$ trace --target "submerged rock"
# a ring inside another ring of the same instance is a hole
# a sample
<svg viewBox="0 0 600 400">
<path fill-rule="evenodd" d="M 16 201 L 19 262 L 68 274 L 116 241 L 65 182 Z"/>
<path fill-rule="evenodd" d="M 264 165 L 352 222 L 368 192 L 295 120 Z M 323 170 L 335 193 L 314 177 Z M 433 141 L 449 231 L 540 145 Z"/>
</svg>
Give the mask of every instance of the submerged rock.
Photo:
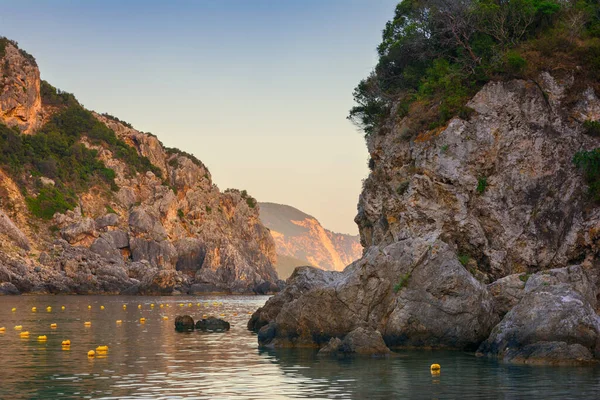
<svg viewBox="0 0 600 400">
<path fill-rule="evenodd" d="M 182 332 L 193 331 L 195 326 L 194 321 L 192 317 L 188 315 L 184 315 L 182 316 L 177 316 L 175 320 L 175 328 L 178 332 Z"/>
<path fill-rule="evenodd" d="M 213 317 L 208 317 L 210 318 L 202 319 L 196 322 L 196 329 L 204 331 L 226 331 L 230 329 L 230 325 L 229 322 Z"/>
</svg>

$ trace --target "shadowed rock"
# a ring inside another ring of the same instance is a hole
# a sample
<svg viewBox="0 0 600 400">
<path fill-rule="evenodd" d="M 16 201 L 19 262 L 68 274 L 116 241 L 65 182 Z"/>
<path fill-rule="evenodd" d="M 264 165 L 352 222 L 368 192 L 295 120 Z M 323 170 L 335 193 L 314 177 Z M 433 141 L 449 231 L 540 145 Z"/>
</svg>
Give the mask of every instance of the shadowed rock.
<svg viewBox="0 0 600 400">
<path fill-rule="evenodd" d="M 194 321 L 192 317 L 188 315 L 185 315 L 181 316 L 177 316 L 175 320 L 175 327 L 176 331 L 180 332 L 184 332 L 193 331 L 194 329 Z"/>
<path fill-rule="evenodd" d="M 210 318 L 200 320 L 196 322 L 196 329 L 204 331 L 228 331 L 230 328 L 230 324 L 226 321 L 213 317 L 208 317 Z"/>
</svg>

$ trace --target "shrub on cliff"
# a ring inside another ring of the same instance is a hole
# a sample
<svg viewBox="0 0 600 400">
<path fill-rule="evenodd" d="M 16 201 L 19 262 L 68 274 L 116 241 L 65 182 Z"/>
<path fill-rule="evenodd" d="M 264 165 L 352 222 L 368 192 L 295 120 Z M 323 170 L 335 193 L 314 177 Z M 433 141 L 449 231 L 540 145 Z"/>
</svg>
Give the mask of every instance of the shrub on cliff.
<svg viewBox="0 0 600 400">
<path fill-rule="evenodd" d="M 382 129 L 384 120 L 394 114 L 402 118 L 408 117 L 408 125 L 416 132 L 437 127 L 456 115 L 461 114 L 465 104 L 473 94 L 491 79 L 511 78 L 543 66 L 535 62 L 529 63 L 527 57 L 538 62 L 544 46 L 551 42 L 564 43 L 560 46 L 552 46 L 581 59 L 590 59 L 588 66 L 594 64 L 594 52 L 589 50 L 594 36 L 600 36 L 600 4 L 594 0 L 505 0 L 404 0 L 396 6 L 394 19 L 386 24 L 381 43 L 378 47 L 379 60 L 373 72 L 358 84 L 353 93 L 356 104 L 350 111 L 348 118 L 362 128 L 367 135 Z M 527 49 L 528 42 L 536 45 Z M 586 51 L 577 52 L 584 47 Z"/>
</svg>

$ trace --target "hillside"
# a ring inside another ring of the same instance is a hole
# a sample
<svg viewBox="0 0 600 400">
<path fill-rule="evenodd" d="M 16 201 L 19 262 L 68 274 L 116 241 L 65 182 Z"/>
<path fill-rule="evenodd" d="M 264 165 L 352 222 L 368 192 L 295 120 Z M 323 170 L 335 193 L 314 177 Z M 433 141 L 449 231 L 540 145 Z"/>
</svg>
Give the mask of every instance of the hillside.
<svg viewBox="0 0 600 400">
<path fill-rule="evenodd" d="M 259 344 L 273 346 L 322 346 L 327 352 L 336 347 L 341 350 L 359 336 L 383 354 L 387 348 L 444 348 L 465 349 L 513 363 L 583 364 L 600 362 L 600 317 L 596 312 L 600 296 L 598 250 L 600 226 L 600 7 L 597 1 L 510 0 L 506 1 L 401 1 L 384 30 L 376 68 L 354 91 L 356 103 L 349 116 L 364 129 L 372 172 L 364 182 L 356 218 L 365 255 L 341 272 L 326 272 L 307 267 L 296 271 L 283 292 L 275 296 L 253 315 L 248 327 L 258 331 Z"/>
<path fill-rule="evenodd" d="M 274 203 L 266 203 L 260 202 L 260 218 L 264 225 L 269 228 L 275 241 L 278 260 L 276 266 L 281 277 L 286 279 L 293 270 L 292 266 L 309 265 L 326 270 L 335 270 L 340 271 L 363 254 L 358 236 L 335 233 L 322 227 L 319 221 L 313 217 L 293 207 Z"/>
<path fill-rule="evenodd" d="M 107 114 L 102 115 L 84 109 L 72 94 L 62 92 L 41 79 L 35 59 L 8 39 L 0 38 L 0 209 L 0 293 L 92 293 L 165 294 L 213 292 L 266 292 L 277 290 L 278 280 L 273 264 L 276 258 L 274 240 L 259 219 L 259 208 L 255 200 L 244 191 L 231 189 L 222 193 L 213 182 L 206 166 L 193 156 L 177 149 L 166 148 L 154 135 L 136 130 L 129 124 Z"/>
</svg>

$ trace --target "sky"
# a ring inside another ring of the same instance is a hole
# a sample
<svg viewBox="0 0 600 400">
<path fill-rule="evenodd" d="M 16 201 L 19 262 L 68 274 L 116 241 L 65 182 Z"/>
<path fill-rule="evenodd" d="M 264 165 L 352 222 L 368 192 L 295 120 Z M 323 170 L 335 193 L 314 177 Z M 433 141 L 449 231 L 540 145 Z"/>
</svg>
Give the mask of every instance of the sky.
<svg viewBox="0 0 600 400">
<path fill-rule="evenodd" d="M 377 61 L 376 48 L 386 21 L 392 18 L 396 0 L 198 0 L 194 1 L 112 0 L 1 0 L 0 35 L 17 41 L 21 47 L 36 57 L 43 78 L 56 87 L 74 94 L 86 108 L 111 114 L 130 123 L 138 130 L 155 133 L 166 146 L 179 148 L 195 155 L 206 164 L 220 189 L 232 188 L 245 189 L 258 200 L 291 205 L 315 217 L 327 228 L 337 232 L 358 234 L 354 219 L 362 181 L 367 175 L 368 154 L 362 133 L 345 118 L 353 104 L 352 90 L 360 80 L 368 75 Z"/>
</svg>

